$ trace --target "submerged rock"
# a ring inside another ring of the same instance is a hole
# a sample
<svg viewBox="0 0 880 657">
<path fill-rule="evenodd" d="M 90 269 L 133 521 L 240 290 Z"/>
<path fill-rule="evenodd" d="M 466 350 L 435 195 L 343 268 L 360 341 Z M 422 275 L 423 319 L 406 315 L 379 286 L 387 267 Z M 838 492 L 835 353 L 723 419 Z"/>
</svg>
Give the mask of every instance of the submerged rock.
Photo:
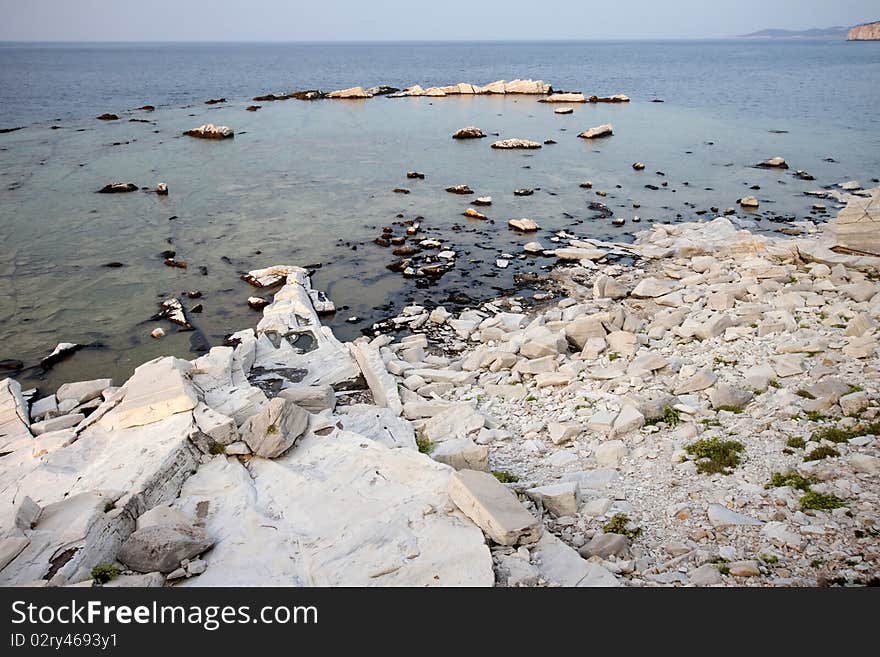
<svg viewBox="0 0 880 657">
<path fill-rule="evenodd" d="M 331 92 L 326 95 L 327 98 L 334 99 L 366 99 L 372 97 L 368 92 L 359 86 Z"/>
<path fill-rule="evenodd" d="M 534 220 L 527 218 L 522 218 L 520 219 L 512 219 L 508 221 L 509 227 L 521 232 L 536 232 L 540 227 Z"/>
<path fill-rule="evenodd" d="M 766 160 L 756 165 L 759 168 L 770 168 L 787 169 L 789 168 L 785 160 L 781 157 L 776 156 Z"/>
<path fill-rule="evenodd" d="M 95 117 L 99 120 L 108 121 L 119 120 L 119 116 L 115 114 L 111 113 L 105 113 Z"/>
</svg>

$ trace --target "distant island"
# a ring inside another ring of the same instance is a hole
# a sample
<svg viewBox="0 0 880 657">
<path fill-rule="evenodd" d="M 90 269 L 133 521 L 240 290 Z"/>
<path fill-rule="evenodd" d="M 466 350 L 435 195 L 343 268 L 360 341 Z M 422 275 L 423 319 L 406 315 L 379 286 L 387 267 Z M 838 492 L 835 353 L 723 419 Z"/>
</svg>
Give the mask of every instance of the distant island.
<svg viewBox="0 0 880 657">
<path fill-rule="evenodd" d="M 824 39 L 841 39 L 846 38 L 850 28 L 843 26 L 835 26 L 826 28 L 815 28 L 804 30 L 766 29 L 743 35 L 739 35 L 739 38 L 766 39 L 795 39 L 806 38 L 815 39 L 819 38 Z"/>
<path fill-rule="evenodd" d="M 851 41 L 880 40 L 880 21 L 875 21 L 877 22 L 865 23 L 854 27 L 847 33 L 847 39 Z"/>
</svg>

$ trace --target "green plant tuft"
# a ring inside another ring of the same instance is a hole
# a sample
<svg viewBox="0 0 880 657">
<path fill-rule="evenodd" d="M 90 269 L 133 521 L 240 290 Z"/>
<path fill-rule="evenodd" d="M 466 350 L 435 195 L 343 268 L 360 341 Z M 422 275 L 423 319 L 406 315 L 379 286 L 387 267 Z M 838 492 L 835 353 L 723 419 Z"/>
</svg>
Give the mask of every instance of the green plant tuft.
<svg viewBox="0 0 880 657">
<path fill-rule="evenodd" d="M 769 482 L 764 488 L 771 488 L 787 486 L 804 491 L 809 491 L 811 484 L 816 483 L 816 479 L 805 477 L 793 471 L 786 473 L 773 473 Z"/>
<path fill-rule="evenodd" d="M 830 510 L 846 506 L 845 502 L 839 498 L 833 495 L 820 493 L 815 491 L 809 491 L 801 497 L 800 502 L 801 508 L 805 510 L 811 509 L 818 510 Z"/>
<path fill-rule="evenodd" d="M 435 449 L 436 445 L 434 442 L 427 438 L 419 435 L 416 439 L 416 442 L 419 452 L 425 454 L 430 454 Z"/>
<path fill-rule="evenodd" d="M 626 513 L 617 513 L 608 521 L 603 525 L 602 529 L 604 533 L 611 533 L 623 535 L 632 540 L 636 539 L 641 533 L 641 528 L 637 527 L 629 528 L 630 519 Z"/>
<path fill-rule="evenodd" d="M 791 437 L 787 439 L 786 444 L 788 447 L 801 449 L 805 447 L 805 440 L 800 437 Z"/>
<path fill-rule="evenodd" d="M 673 427 L 681 423 L 681 415 L 680 411 L 672 407 L 666 406 L 663 410 L 663 414 L 659 417 L 647 419 L 645 423 L 647 425 L 655 425 L 661 422 L 665 422 L 669 427 Z"/>
<path fill-rule="evenodd" d="M 91 576 L 96 583 L 103 585 L 115 579 L 119 574 L 119 570 L 115 565 L 109 564 L 102 564 L 94 566 L 91 572 Z"/>
<path fill-rule="evenodd" d="M 225 454 L 225 445 L 215 442 L 213 442 L 208 450 L 211 455 L 218 455 Z"/>
<path fill-rule="evenodd" d="M 492 471 L 492 473 L 499 482 L 504 483 L 515 483 L 519 481 L 519 477 L 511 472 L 503 470 L 497 471 Z"/>
<path fill-rule="evenodd" d="M 741 462 L 740 453 L 744 450 L 744 446 L 739 441 L 724 441 L 714 437 L 707 439 L 701 439 L 685 447 L 686 452 L 695 457 L 698 471 L 705 474 L 721 473 L 726 475 Z"/>
<path fill-rule="evenodd" d="M 115 503 L 114 501 L 106 501 L 104 505 L 103 509 L 105 513 L 106 513 L 116 508 Z"/>
<path fill-rule="evenodd" d="M 815 400 L 817 398 L 813 394 L 806 390 L 801 389 L 797 390 L 795 394 L 800 397 L 811 400 Z"/>
<path fill-rule="evenodd" d="M 838 451 L 831 447 L 827 446 L 820 446 L 813 450 L 803 458 L 806 461 L 815 461 L 830 457 L 836 457 L 840 455 Z"/>
</svg>

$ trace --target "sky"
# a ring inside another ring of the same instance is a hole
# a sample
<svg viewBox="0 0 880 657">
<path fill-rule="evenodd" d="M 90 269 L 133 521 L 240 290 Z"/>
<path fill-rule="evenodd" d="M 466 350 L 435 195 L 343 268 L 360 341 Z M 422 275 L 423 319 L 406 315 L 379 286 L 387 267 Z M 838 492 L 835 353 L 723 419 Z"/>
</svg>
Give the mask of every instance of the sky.
<svg viewBox="0 0 880 657">
<path fill-rule="evenodd" d="M 800 29 L 856 24 L 880 19 L 880 3 L 876 0 L 598 0 L 437 0 L 428 3 L 415 0 L 125 0 L 0 0 L 0 41 L 308 41 L 574 39 L 643 39 L 728 37 L 767 28 Z"/>
</svg>

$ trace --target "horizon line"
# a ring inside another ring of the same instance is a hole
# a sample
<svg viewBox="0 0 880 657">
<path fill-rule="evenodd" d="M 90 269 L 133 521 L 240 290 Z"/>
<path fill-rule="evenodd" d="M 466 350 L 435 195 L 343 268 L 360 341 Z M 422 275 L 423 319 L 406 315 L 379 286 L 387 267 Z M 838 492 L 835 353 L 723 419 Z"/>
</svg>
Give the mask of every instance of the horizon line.
<svg viewBox="0 0 880 657">
<path fill-rule="evenodd" d="M 754 36 L 750 34 L 744 35 L 657 37 L 644 37 L 532 38 L 460 39 L 453 38 L 445 39 L 254 39 L 164 39 L 160 40 L 88 39 L 0 39 L 0 44 L 335 44 L 386 44 L 497 43 L 581 43 L 596 42 L 683 41 L 756 40 L 834 40 L 828 37 L 776 37 Z"/>
</svg>

